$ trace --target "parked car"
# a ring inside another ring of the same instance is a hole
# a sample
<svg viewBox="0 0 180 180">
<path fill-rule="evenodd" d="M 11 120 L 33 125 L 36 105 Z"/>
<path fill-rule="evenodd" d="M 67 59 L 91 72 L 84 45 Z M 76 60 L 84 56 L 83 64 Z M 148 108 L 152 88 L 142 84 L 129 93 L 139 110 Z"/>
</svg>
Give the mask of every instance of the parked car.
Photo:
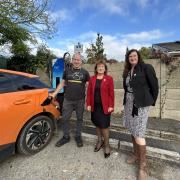
<svg viewBox="0 0 180 180">
<path fill-rule="evenodd" d="M 23 154 L 29 155 L 34 154 L 38 152 L 44 148 L 49 142 L 53 134 L 53 132 L 56 126 L 56 121 L 60 115 L 59 111 L 56 106 L 57 104 L 55 100 L 52 104 L 51 100 L 47 99 L 49 93 L 53 89 L 49 89 L 48 86 L 39 80 L 38 76 L 26 73 L 1 69 L 0 70 L 0 161 L 11 154 L 17 151 Z"/>
</svg>

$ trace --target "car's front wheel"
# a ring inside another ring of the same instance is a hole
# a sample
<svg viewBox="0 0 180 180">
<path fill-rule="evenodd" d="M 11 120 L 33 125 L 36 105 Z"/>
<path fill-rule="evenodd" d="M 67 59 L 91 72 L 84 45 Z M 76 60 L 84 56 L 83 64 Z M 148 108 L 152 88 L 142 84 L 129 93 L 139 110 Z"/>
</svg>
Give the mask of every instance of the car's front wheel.
<svg viewBox="0 0 180 180">
<path fill-rule="evenodd" d="M 17 143 L 17 147 L 19 153 L 29 155 L 31 154 L 34 154 L 38 152 L 44 148 L 49 142 L 52 136 L 53 132 L 53 124 L 52 119 L 46 116 L 42 116 L 42 115 L 32 119 L 22 130 L 20 134 Z"/>
</svg>

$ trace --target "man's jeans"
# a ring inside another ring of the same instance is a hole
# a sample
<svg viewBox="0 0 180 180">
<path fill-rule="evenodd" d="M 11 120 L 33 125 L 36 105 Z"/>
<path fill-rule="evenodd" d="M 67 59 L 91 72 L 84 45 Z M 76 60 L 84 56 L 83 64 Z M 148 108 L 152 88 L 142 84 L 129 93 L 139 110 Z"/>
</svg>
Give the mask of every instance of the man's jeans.
<svg viewBox="0 0 180 180">
<path fill-rule="evenodd" d="M 78 100 L 67 100 L 65 97 L 64 99 L 62 113 L 62 117 L 63 123 L 62 125 L 64 136 L 69 136 L 70 130 L 69 120 L 70 120 L 73 110 L 75 110 L 77 119 L 76 128 L 76 137 L 81 135 L 83 120 L 84 105 L 85 101 L 84 99 Z"/>
</svg>

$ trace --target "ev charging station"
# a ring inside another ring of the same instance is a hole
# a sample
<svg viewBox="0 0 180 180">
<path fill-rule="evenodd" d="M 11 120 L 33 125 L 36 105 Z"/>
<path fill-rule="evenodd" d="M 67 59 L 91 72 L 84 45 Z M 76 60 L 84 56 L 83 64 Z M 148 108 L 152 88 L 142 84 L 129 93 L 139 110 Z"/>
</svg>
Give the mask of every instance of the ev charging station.
<svg viewBox="0 0 180 180">
<path fill-rule="evenodd" d="M 67 51 L 62 58 L 58 58 L 53 60 L 52 63 L 52 81 L 51 79 L 52 88 L 56 89 L 56 87 L 57 87 L 59 83 L 61 83 L 63 76 L 63 75 L 65 68 L 66 68 L 70 67 L 71 59 L 70 55 Z M 60 112 L 62 109 L 63 102 L 64 96 L 64 89 L 65 88 L 61 89 L 59 93 L 58 93 L 56 98 L 59 103 L 60 107 Z"/>
<path fill-rule="evenodd" d="M 56 58 L 58 59 L 54 59 L 52 63 L 52 87 L 55 88 L 58 86 L 58 85 L 62 80 L 64 69 L 64 59 L 62 58 Z M 63 93 L 64 92 L 63 88 L 59 93 Z"/>
</svg>

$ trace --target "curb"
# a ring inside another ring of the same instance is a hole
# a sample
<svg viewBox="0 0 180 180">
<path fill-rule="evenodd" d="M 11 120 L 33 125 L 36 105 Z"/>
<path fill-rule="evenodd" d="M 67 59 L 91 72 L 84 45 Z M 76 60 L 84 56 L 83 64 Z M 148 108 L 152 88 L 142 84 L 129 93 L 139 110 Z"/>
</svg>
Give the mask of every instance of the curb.
<svg viewBox="0 0 180 180">
<path fill-rule="evenodd" d="M 147 146 L 147 157 L 151 158 L 155 158 L 168 161 L 178 163 L 176 164 L 180 164 L 180 154 L 176 152 L 172 151 L 165 150 L 157 148 Z M 114 139 L 110 138 L 109 142 L 111 147 L 117 150 L 122 150 L 120 151 L 128 152 L 132 151 L 132 143 L 127 142 Z M 85 133 L 82 133 L 82 138 L 83 136 L 84 141 L 91 143 L 94 143 L 96 139 L 96 135 L 89 134 Z"/>
<path fill-rule="evenodd" d="M 151 136 L 160 138 L 165 139 L 179 141 L 180 143 L 180 134 L 176 134 L 171 132 L 168 132 L 163 130 L 159 130 L 147 129 L 146 132 L 146 136 Z M 127 129 L 124 128 L 121 124 L 117 125 L 115 124 L 111 124 L 110 130 L 112 130 L 112 129 L 117 131 L 125 133 L 129 133 Z M 91 122 L 90 120 L 84 120 L 84 126 L 91 126 L 95 127 L 94 126 Z M 73 122 L 76 121 L 76 118 L 71 118 L 71 119 Z"/>
</svg>

